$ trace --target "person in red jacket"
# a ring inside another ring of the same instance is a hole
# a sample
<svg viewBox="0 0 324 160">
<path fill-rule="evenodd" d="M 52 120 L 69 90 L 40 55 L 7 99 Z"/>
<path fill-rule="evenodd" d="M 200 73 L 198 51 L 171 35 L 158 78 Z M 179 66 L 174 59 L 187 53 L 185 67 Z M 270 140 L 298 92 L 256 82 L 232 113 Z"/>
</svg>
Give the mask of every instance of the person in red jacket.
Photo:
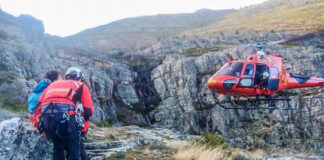
<svg viewBox="0 0 324 160">
<path fill-rule="evenodd" d="M 65 160 L 64 149 L 66 146 L 68 150 L 69 159 L 76 160 L 80 160 L 82 154 L 82 159 L 86 159 L 86 156 L 81 135 L 85 135 L 89 126 L 89 120 L 94 112 L 94 108 L 92 104 L 91 95 L 88 87 L 83 82 L 83 75 L 80 69 L 72 67 L 67 70 L 64 80 L 55 81 L 48 86 L 41 96 L 37 105 L 37 109 L 33 116 L 33 123 L 35 127 L 37 127 L 40 132 L 45 132 L 46 136 L 53 141 L 54 146 L 53 155 L 54 160 Z M 83 112 L 82 115 L 85 121 L 84 125 L 80 120 L 81 118 L 77 112 L 77 104 L 82 104 L 82 108 Z"/>
</svg>

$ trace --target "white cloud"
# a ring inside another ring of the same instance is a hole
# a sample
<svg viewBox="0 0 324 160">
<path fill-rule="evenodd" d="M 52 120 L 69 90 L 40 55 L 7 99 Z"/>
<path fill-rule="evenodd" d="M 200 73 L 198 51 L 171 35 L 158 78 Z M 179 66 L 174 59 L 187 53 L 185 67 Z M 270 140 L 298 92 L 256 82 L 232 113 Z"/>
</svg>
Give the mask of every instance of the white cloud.
<svg viewBox="0 0 324 160">
<path fill-rule="evenodd" d="M 96 27 L 96 26 L 108 23 L 123 18 L 157 14 L 174 13 L 184 13 L 193 12 L 201 8 L 218 9 L 225 9 L 234 8 L 236 9 L 253 4 L 264 2 L 265 0 L 207 0 L 131 0 L 0 0 L 0 5 L 3 10 L 16 16 L 23 14 L 29 14 L 43 21 L 45 28 L 45 32 L 55 35 L 64 36 L 74 34 L 88 28 Z"/>
</svg>

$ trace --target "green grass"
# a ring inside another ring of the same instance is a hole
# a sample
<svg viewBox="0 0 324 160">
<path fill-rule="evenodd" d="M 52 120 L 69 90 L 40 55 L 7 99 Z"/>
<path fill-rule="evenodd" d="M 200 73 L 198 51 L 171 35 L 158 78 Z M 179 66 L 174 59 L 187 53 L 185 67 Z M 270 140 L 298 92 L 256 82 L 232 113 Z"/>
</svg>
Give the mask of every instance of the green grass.
<svg viewBox="0 0 324 160">
<path fill-rule="evenodd" d="M 202 139 L 198 140 L 197 139 L 194 143 L 198 144 L 205 145 L 212 148 L 221 147 L 224 149 L 227 149 L 228 147 L 225 141 L 226 141 L 225 137 L 224 136 L 220 136 L 216 133 L 209 133 L 203 132 L 201 133 Z"/>
<path fill-rule="evenodd" d="M 134 125 L 144 128 L 151 128 L 152 126 L 147 123 L 132 123 L 132 125 Z"/>
<path fill-rule="evenodd" d="M 112 126 L 114 122 L 109 120 L 101 120 L 103 121 L 95 122 L 94 123 L 95 125 L 99 127 L 103 127 L 107 128 Z"/>
<path fill-rule="evenodd" d="M 261 4 L 245 8 L 233 13 L 228 15 L 222 20 L 201 30 L 194 30 L 196 31 L 187 32 L 188 35 L 194 35 L 207 36 L 203 34 L 207 33 L 205 32 L 212 33 L 222 32 L 225 33 L 235 33 L 236 31 L 243 34 L 247 33 L 251 33 L 256 31 L 261 32 L 290 32 L 294 33 L 315 32 L 319 32 L 323 29 L 324 19 L 324 1 L 320 1 L 309 3 L 302 4 L 307 0 L 300 0 L 288 1 L 282 0 L 280 5 L 271 6 L 280 0 L 270 0 Z M 304 5 L 295 5 L 299 3 Z"/>
<path fill-rule="evenodd" d="M 136 58 L 138 59 L 127 59 L 125 60 L 126 64 L 128 64 L 130 66 L 148 66 L 150 64 L 149 61 L 148 61 L 144 59 Z"/>
<path fill-rule="evenodd" d="M 182 55 L 190 57 L 195 57 L 200 56 L 211 51 L 214 51 L 214 49 L 210 48 L 189 48 L 191 49 L 187 49 L 185 52 L 181 53 Z"/>
<path fill-rule="evenodd" d="M 163 151 L 162 154 L 158 154 L 156 153 L 157 155 L 153 154 L 156 152 L 153 153 L 152 152 L 148 153 L 143 150 L 139 149 L 140 150 L 129 150 L 126 152 L 118 152 L 115 154 L 111 156 L 104 159 L 105 160 L 140 160 L 153 160 L 168 159 L 172 159 L 172 153 L 164 153 L 168 151 Z M 165 158 L 166 155 L 169 158 Z M 162 156 L 164 157 L 161 157 Z"/>
<path fill-rule="evenodd" d="M 28 108 L 27 101 L 26 99 L 22 105 L 17 99 L 12 98 L 8 96 L 4 97 L 6 98 L 2 98 L 3 102 L 2 103 L 2 108 L 12 111 L 17 112 L 27 112 L 27 106 Z"/>
<path fill-rule="evenodd" d="M 173 139 L 169 136 L 164 137 L 168 140 L 172 140 Z"/>
</svg>

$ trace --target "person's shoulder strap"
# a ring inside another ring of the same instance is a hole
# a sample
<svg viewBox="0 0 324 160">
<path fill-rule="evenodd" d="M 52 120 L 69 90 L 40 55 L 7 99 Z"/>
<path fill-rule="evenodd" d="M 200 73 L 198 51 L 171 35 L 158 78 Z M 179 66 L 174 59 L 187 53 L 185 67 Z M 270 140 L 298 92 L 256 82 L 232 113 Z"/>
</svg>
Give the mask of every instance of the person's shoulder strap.
<svg viewBox="0 0 324 160">
<path fill-rule="evenodd" d="M 81 84 L 81 85 L 77 90 L 72 99 L 72 101 L 75 103 L 73 104 L 78 104 L 76 103 L 81 101 L 83 89 L 84 83 Z"/>
</svg>

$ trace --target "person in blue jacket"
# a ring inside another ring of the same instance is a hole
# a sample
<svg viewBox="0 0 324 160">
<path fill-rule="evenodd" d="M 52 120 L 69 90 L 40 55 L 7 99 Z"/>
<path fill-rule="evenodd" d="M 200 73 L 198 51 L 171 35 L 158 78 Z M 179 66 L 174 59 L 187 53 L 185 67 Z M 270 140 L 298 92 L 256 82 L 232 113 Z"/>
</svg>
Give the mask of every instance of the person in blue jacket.
<svg viewBox="0 0 324 160">
<path fill-rule="evenodd" d="M 45 89 L 53 82 L 57 80 L 63 79 L 62 78 L 62 76 L 60 72 L 53 70 L 51 71 L 46 72 L 45 77 L 46 78 L 38 83 L 40 84 L 37 85 L 29 96 L 28 99 L 28 115 L 29 119 L 33 120 L 33 115 L 36 110 L 36 105 L 40 97 Z"/>
</svg>

